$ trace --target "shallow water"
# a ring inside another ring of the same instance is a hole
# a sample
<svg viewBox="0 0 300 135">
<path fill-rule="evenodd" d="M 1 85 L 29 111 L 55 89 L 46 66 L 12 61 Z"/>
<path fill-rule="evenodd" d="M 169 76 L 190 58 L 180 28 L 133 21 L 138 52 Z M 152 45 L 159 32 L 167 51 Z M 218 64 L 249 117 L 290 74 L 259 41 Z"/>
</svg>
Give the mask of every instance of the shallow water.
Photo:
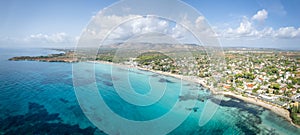
<svg viewBox="0 0 300 135">
<path fill-rule="evenodd" d="M 39 134 L 69 134 L 73 133 L 86 134 L 104 134 L 89 121 L 82 111 L 79 105 L 73 88 L 72 75 L 72 64 L 64 63 L 54 63 L 27 61 L 7 61 L 9 57 L 24 55 L 43 55 L 54 52 L 41 49 L 29 49 L 25 50 L 13 49 L 0 49 L 0 134 L 24 134 L 28 133 Z M 226 98 L 221 102 L 220 106 L 210 121 L 202 127 L 198 126 L 199 117 L 208 99 L 216 103 L 217 97 L 211 96 L 209 91 L 203 90 L 199 85 L 187 82 L 182 82 L 183 89 L 190 92 L 185 93 L 186 99 L 181 101 L 183 104 L 194 98 L 195 94 L 205 97 L 203 102 L 197 101 L 196 107 L 200 108 L 195 111 L 191 110 L 189 117 L 176 129 L 169 134 L 273 134 L 300 134 L 300 130 L 292 126 L 288 121 L 272 112 L 261 107 L 247 103 L 237 99 L 231 98 Z M 137 93 L 144 94 L 150 91 L 151 87 L 147 79 L 150 79 L 157 84 L 162 83 L 166 88 L 166 92 L 162 99 L 150 106 L 140 107 L 125 102 L 115 91 L 114 83 L 118 82 L 122 87 L 129 83 L 121 81 L 119 75 L 129 71 L 117 67 L 113 75 L 111 75 L 111 65 L 97 64 L 95 67 L 96 79 L 100 94 L 111 109 L 119 115 L 128 119 L 140 121 L 144 121 L 154 119 L 166 114 L 170 109 L 179 99 L 180 93 L 178 89 L 181 85 L 181 81 L 175 78 L 159 76 L 151 72 L 142 71 L 135 69 L 129 72 L 129 79 L 131 86 Z M 170 122 L 164 122 L 161 124 L 167 124 Z M 177 117 L 181 117 L 180 112 Z"/>
</svg>

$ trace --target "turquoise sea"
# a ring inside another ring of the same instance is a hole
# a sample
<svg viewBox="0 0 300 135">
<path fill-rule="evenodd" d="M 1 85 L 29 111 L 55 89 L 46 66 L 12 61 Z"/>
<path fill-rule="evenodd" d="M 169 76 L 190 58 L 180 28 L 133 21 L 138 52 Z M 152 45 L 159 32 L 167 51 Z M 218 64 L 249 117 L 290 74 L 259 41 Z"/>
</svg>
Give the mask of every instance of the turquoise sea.
<svg viewBox="0 0 300 135">
<path fill-rule="evenodd" d="M 72 64 L 68 63 L 53 63 L 29 61 L 8 61 L 7 59 L 14 56 L 32 55 L 31 56 L 45 55 L 58 52 L 52 50 L 40 49 L 0 49 L 0 130 L 0 134 L 102 134 L 106 134 L 95 127 L 84 114 L 78 103 L 73 86 L 72 75 Z M 195 109 L 185 108 L 191 112 L 187 119 L 177 128 L 169 134 L 179 135 L 220 134 L 226 134 L 230 135 L 237 134 L 274 134 L 299 135 L 300 131 L 283 118 L 270 111 L 258 106 L 246 103 L 238 99 L 226 97 L 220 104 L 220 106 L 209 122 L 202 127 L 198 126 L 199 117 L 205 104 L 209 100 L 214 102 L 218 98 L 210 94 L 210 91 L 196 84 L 183 81 L 182 84 L 187 91 L 191 91 L 189 96 L 184 97 L 181 102 L 186 102 L 186 100 L 195 100 L 193 95 L 202 96 L 204 101 L 197 101 Z M 153 77 L 153 81 L 166 84 L 166 92 L 163 98 L 156 103 L 148 107 L 137 107 L 122 100 L 115 91 L 112 78 L 114 76 L 117 82 L 118 76 L 129 71 L 116 66 L 117 71 L 112 76 L 111 65 L 101 64 L 95 64 L 96 81 L 101 95 L 111 110 L 120 116 L 131 120 L 144 121 L 157 118 L 167 113 L 175 102 L 179 100 L 180 95 L 176 89 L 180 85 L 181 81 L 175 78 L 165 76 L 161 78 L 156 74 L 151 72 L 134 69 L 129 73 L 131 87 L 141 94 L 147 93 L 150 89 L 149 84 L 145 78 Z M 168 121 L 161 124 L 173 123 Z M 93 63 L 80 63 L 83 64 L 92 64 Z"/>
</svg>

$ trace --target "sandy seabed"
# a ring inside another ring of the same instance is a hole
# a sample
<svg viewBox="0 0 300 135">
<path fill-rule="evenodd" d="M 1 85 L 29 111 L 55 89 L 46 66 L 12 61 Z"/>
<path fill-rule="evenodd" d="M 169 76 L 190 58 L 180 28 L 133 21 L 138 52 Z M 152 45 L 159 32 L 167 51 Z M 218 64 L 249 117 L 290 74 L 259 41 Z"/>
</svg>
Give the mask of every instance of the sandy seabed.
<svg viewBox="0 0 300 135">
<path fill-rule="evenodd" d="M 272 111 L 273 112 L 280 116 L 285 118 L 287 120 L 293 125 L 299 128 L 300 128 L 300 126 L 293 123 L 288 110 L 277 105 L 258 99 L 254 97 L 247 97 L 233 93 L 234 92 L 225 91 L 221 91 L 217 90 L 214 88 L 206 85 L 204 78 L 197 77 L 193 76 L 186 76 L 175 74 L 174 74 L 167 72 L 153 70 L 140 67 L 136 66 L 132 66 L 128 65 L 115 63 L 103 61 L 90 61 L 88 62 L 104 64 L 108 64 L 125 68 L 134 68 L 146 71 L 148 71 L 163 75 L 168 76 L 174 77 L 180 79 L 191 82 L 200 84 L 204 87 L 210 90 L 213 94 L 217 94 L 232 97 L 237 98 L 246 102 L 260 106 Z"/>
</svg>

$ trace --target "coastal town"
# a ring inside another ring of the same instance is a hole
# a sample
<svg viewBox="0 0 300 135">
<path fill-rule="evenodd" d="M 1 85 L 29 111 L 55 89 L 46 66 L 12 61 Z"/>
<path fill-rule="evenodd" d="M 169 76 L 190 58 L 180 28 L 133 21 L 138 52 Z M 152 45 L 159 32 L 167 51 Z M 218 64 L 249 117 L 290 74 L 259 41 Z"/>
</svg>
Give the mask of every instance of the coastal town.
<svg viewBox="0 0 300 135">
<path fill-rule="evenodd" d="M 77 60 L 83 58 L 87 61 L 112 62 L 153 71 L 156 71 L 173 75 L 178 75 L 186 77 L 194 77 L 202 84 L 212 90 L 215 88 L 217 93 L 228 93 L 236 97 L 247 98 L 257 102 L 258 101 L 270 105 L 269 109 L 272 109 L 274 106 L 281 109 L 289 110 L 289 114 L 285 114 L 287 119 L 291 119 L 295 124 L 300 125 L 300 109 L 299 105 L 300 97 L 300 52 L 294 51 L 285 51 L 273 49 L 234 48 L 224 48 L 224 54 L 226 63 L 219 75 L 220 80 L 214 81 L 211 71 L 210 62 L 203 48 L 193 49 L 191 56 L 181 55 L 176 55 L 179 57 L 170 57 L 174 53 L 178 54 L 178 52 L 171 51 L 167 52 L 147 51 L 141 52 L 137 55 L 123 57 L 116 55 L 116 49 L 107 49 L 103 52 L 99 51 L 95 60 L 94 58 L 84 55 L 75 53 L 71 50 L 66 50 L 65 54 L 52 55 L 45 57 L 14 57 L 9 60 L 23 60 L 52 61 L 57 60 L 57 62 L 80 62 Z M 122 52 L 126 54 L 132 54 L 134 53 Z M 70 57 L 76 55 L 76 57 L 72 58 Z M 195 46 L 191 46 L 191 48 L 195 48 Z"/>
<path fill-rule="evenodd" d="M 198 77 L 198 80 L 203 80 L 205 86 L 216 89 L 220 93 L 229 92 L 234 95 L 239 95 L 243 97 L 247 97 L 269 104 L 277 107 L 286 109 L 290 111 L 290 116 L 293 122 L 300 125 L 300 109 L 299 105 L 300 97 L 300 69 L 299 65 L 300 61 L 300 53 L 296 51 L 286 51 L 267 49 L 235 48 L 227 48 L 224 52 L 227 66 L 223 67 L 223 71 L 219 75 L 221 79 L 217 81 L 213 81 L 211 72 L 210 71 L 209 63 L 207 55 L 200 55 L 204 53 L 200 53 L 194 58 L 184 57 L 178 60 L 173 60 L 168 57 L 159 57 L 152 54 L 152 60 L 148 57 L 142 57 L 135 59 L 136 63 L 132 61 L 131 65 L 142 67 L 147 69 L 158 70 L 191 77 L 191 76 Z M 190 59 L 195 59 L 196 61 L 191 63 Z M 129 62 L 124 64 L 130 64 Z"/>
</svg>

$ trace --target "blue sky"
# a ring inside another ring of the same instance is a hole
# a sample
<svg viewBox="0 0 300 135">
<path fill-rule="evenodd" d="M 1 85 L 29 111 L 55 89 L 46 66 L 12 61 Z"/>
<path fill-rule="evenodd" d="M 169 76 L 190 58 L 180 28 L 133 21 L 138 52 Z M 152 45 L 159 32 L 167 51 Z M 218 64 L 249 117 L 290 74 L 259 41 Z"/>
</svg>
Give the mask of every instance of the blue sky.
<svg viewBox="0 0 300 135">
<path fill-rule="evenodd" d="M 267 47 L 274 48 L 300 49 L 300 8 L 297 7 L 300 5 L 300 0 L 210 0 L 185 0 L 183 1 L 195 8 L 201 12 L 210 25 L 219 36 L 222 45 L 227 46 Z M 66 46 L 70 47 L 75 46 L 75 41 L 80 35 L 82 31 L 87 25 L 93 16 L 99 11 L 118 1 L 112 0 L 26 0 L 11 0 L 3 1 L 0 1 L 0 47 L 58 47 Z M 47 39 L 47 43 L 42 41 Z"/>
<path fill-rule="evenodd" d="M 265 26 L 271 26 L 277 28 L 284 26 L 293 26 L 300 27 L 300 19 L 296 19 L 300 17 L 299 12 L 300 14 L 300 8 L 298 8 L 300 1 L 298 0 L 281 0 L 283 1 L 277 0 L 185 0 L 185 2 L 193 6 L 205 15 L 209 22 L 213 24 L 230 22 L 235 23 L 239 22 L 242 16 L 246 16 L 250 17 L 254 15 L 258 11 L 263 9 L 267 10 L 269 14 L 268 18 L 265 22 Z"/>
</svg>

